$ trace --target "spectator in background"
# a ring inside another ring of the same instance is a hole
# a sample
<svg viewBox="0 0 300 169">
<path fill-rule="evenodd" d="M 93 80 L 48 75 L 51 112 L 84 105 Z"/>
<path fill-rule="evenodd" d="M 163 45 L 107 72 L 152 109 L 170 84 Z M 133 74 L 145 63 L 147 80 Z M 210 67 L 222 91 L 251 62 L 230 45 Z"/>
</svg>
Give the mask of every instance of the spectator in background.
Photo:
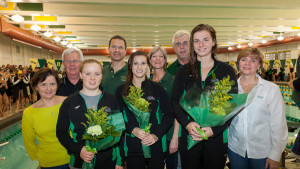
<svg viewBox="0 0 300 169">
<path fill-rule="evenodd" d="M 291 64 L 290 68 L 289 77 L 289 81 L 291 81 L 295 80 L 295 75 L 294 68 Z"/>
<path fill-rule="evenodd" d="M 83 60 L 83 55 L 81 50 L 79 49 L 73 48 L 69 48 L 63 51 L 62 58 L 63 64 L 65 68 L 66 74 L 66 78 L 65 76 L 62 80 L 62 83 L 57 92 L 57 95 L 64 96 L 68 96 L 82 89 L 82 82 L 80 79 L 80 67 L 81 63 Z"/>
<path fill-rule="evenodd" d="M 6 81 L 2 72 L 0 74 L 0 114 L 4 117 L 8 116 L 4 113 L 4 110 L 5 104 L 4 102 L 6 96 L 7 98 L 6 94 L 6 90 L 8 89 Z"/>
</svg>

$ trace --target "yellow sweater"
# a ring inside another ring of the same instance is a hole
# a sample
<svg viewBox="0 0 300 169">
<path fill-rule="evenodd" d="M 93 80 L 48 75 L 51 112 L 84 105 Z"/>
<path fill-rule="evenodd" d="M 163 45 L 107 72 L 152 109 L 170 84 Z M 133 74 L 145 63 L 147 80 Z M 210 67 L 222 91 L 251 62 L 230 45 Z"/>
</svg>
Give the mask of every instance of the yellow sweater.
<svg viewBox="0 0 300 169">
<path fill-rule="evenodd" d="M 56 136 L 56 127 L 59 111 L 61 103 L 52 107 L 42 108 L 34 108 L 30 106 L 24 110 L 22 121 L 22 131 L 24 143 L 27 151 L 31 159 L 31 160 L 38 159 L 41 167 L 52 167 L 67 164 L 69 163 L 70 157 L 68 154 L 66 149 L 61 145 Z M 38 145 L 35 141 L 35 137 L 38 139 Z"/>
</svg>

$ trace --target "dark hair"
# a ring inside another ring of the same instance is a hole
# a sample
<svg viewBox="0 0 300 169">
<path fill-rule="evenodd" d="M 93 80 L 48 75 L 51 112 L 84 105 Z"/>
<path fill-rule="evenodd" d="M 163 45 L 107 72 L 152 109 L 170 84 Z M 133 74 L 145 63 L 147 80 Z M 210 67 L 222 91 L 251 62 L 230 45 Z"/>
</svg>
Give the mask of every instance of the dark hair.
<svg viewBox="0 0 300 169">
<path fill-rule="evenodd" d="M 217 45 L 216 32 L 213 27 L 209 26 L 211 25 L 204 24 L 200 24 L 193 28 L 193 29 L 190 36 L 190 40 L 191 58 L 189 64 L 189 71 L 193 78 L 196 79 L 198 78 L 198 72 L 200 71 L 199 68 L 196 63 L 197 57 L 197 53 L 196 53 L 193 45 L 194 43 L 194 34 L 197 32 L 201 31 L 205 31 L 209 32 L 212 38 L 212 39 L 215 43 L 215 44 L 212 48 L 211 55 L 214 60 L 216 60 L 215 56 L 217 51 Z"/>
<path fill-rule="evenodd" d="M 128 95 L 129 91 L 129 86 L 131 85 L 133 77 L 132 68 L 133 61 L 135 57 L 141 55 L 146 57 L 148 66 L 150 66 L 150 63 L 148 55 L 145 52 L 141 51 L 137 51 L 133 53 L 132 53 L 129 58 L 128 61 L 128 72 L 126 76 L 126 80 L 124 84 L 123 95 L 126 96 Z"/>
<path fill-rule="evenodd" d="M 56 75 L 55 71 L 49 68 L 46 67 L 41 69 L 35 73 L 32 79 L 31 85 L 34 90 L 37 87 L 38 83 L 44 82 L 45 81 L 47 77 L 52 76 L 54 76 L 57 83 L 57 87 L 59 87 L 60 81 L 57 74 Z"/>
<path fill-rule="evenodd" d="M 112 37 L 109 42 L 109 47 L 110 49 L 111 41 L 114 39 L 118 39 L 123 40 L 125 45 L 125 49 L 127 49 L 127 45 L 126 41 L 123 37 L 119 35 L 116 35 Z"/>
</svg>

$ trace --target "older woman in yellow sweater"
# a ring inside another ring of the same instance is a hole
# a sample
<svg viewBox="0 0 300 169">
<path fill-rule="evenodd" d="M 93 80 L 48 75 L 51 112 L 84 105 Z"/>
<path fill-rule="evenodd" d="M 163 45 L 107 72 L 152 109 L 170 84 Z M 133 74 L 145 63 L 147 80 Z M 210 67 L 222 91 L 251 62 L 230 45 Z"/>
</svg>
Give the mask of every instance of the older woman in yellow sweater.
<svg viewBox="0 0 300 169">
<path fill-rule="evenodd" d="M 38 159 L 41 169 L 45 168 L 58 169 L 67 169 L 70 158 L 68 154 L 66 149 L 61 145 L 56 136 L 56 126 L 59 110 L 61 105 L 65 98 L 61 96 L 56 96 L 56 92 L 58 88 L 59 83 L 59 79 L 55 72 L 48 68 L 44 68 L 37 72 L 34 76 L 32 80 L 32 86 L 37 92 L 40 95 L 41 99 L 31 106 L 24 110 L 22 121 L 22 130 L 24 142 L 27 151 L 32 161 L 33 160 Z M 37 137 L 38 143 L 34 142 Z"/>
</svg>

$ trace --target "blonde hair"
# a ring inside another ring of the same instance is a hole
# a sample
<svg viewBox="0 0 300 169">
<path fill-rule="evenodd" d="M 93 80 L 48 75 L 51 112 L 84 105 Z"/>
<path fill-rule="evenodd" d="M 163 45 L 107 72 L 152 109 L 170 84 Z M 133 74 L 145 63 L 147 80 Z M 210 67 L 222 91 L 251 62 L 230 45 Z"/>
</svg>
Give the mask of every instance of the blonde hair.
<svg viewBox="0 0 300 169">
<path fill-rule="evenodd" d="M 244 57 L 250 56 L 255 58 L 259 60 L 259 61 L 261 68 L 263 63 L 264 57 L 264 55 L 261 50 L 255 47 L 248 47 L 246 48 L 241 51 L 240 52 L 237 58 L 237 63 L 239 63 L 240 59 Z"/>
<path fill-rule="evenodd" d="M 80 68 L 80 72 L 82 73 L 84 66 L 87 64 L 95 63 L 99 65 L 102 73 L 103 68 L 101 63 L 98 61 L 94 59 L 86 59 L 88 60 L 84 60 L 81 64 Z"/>
</svg>

